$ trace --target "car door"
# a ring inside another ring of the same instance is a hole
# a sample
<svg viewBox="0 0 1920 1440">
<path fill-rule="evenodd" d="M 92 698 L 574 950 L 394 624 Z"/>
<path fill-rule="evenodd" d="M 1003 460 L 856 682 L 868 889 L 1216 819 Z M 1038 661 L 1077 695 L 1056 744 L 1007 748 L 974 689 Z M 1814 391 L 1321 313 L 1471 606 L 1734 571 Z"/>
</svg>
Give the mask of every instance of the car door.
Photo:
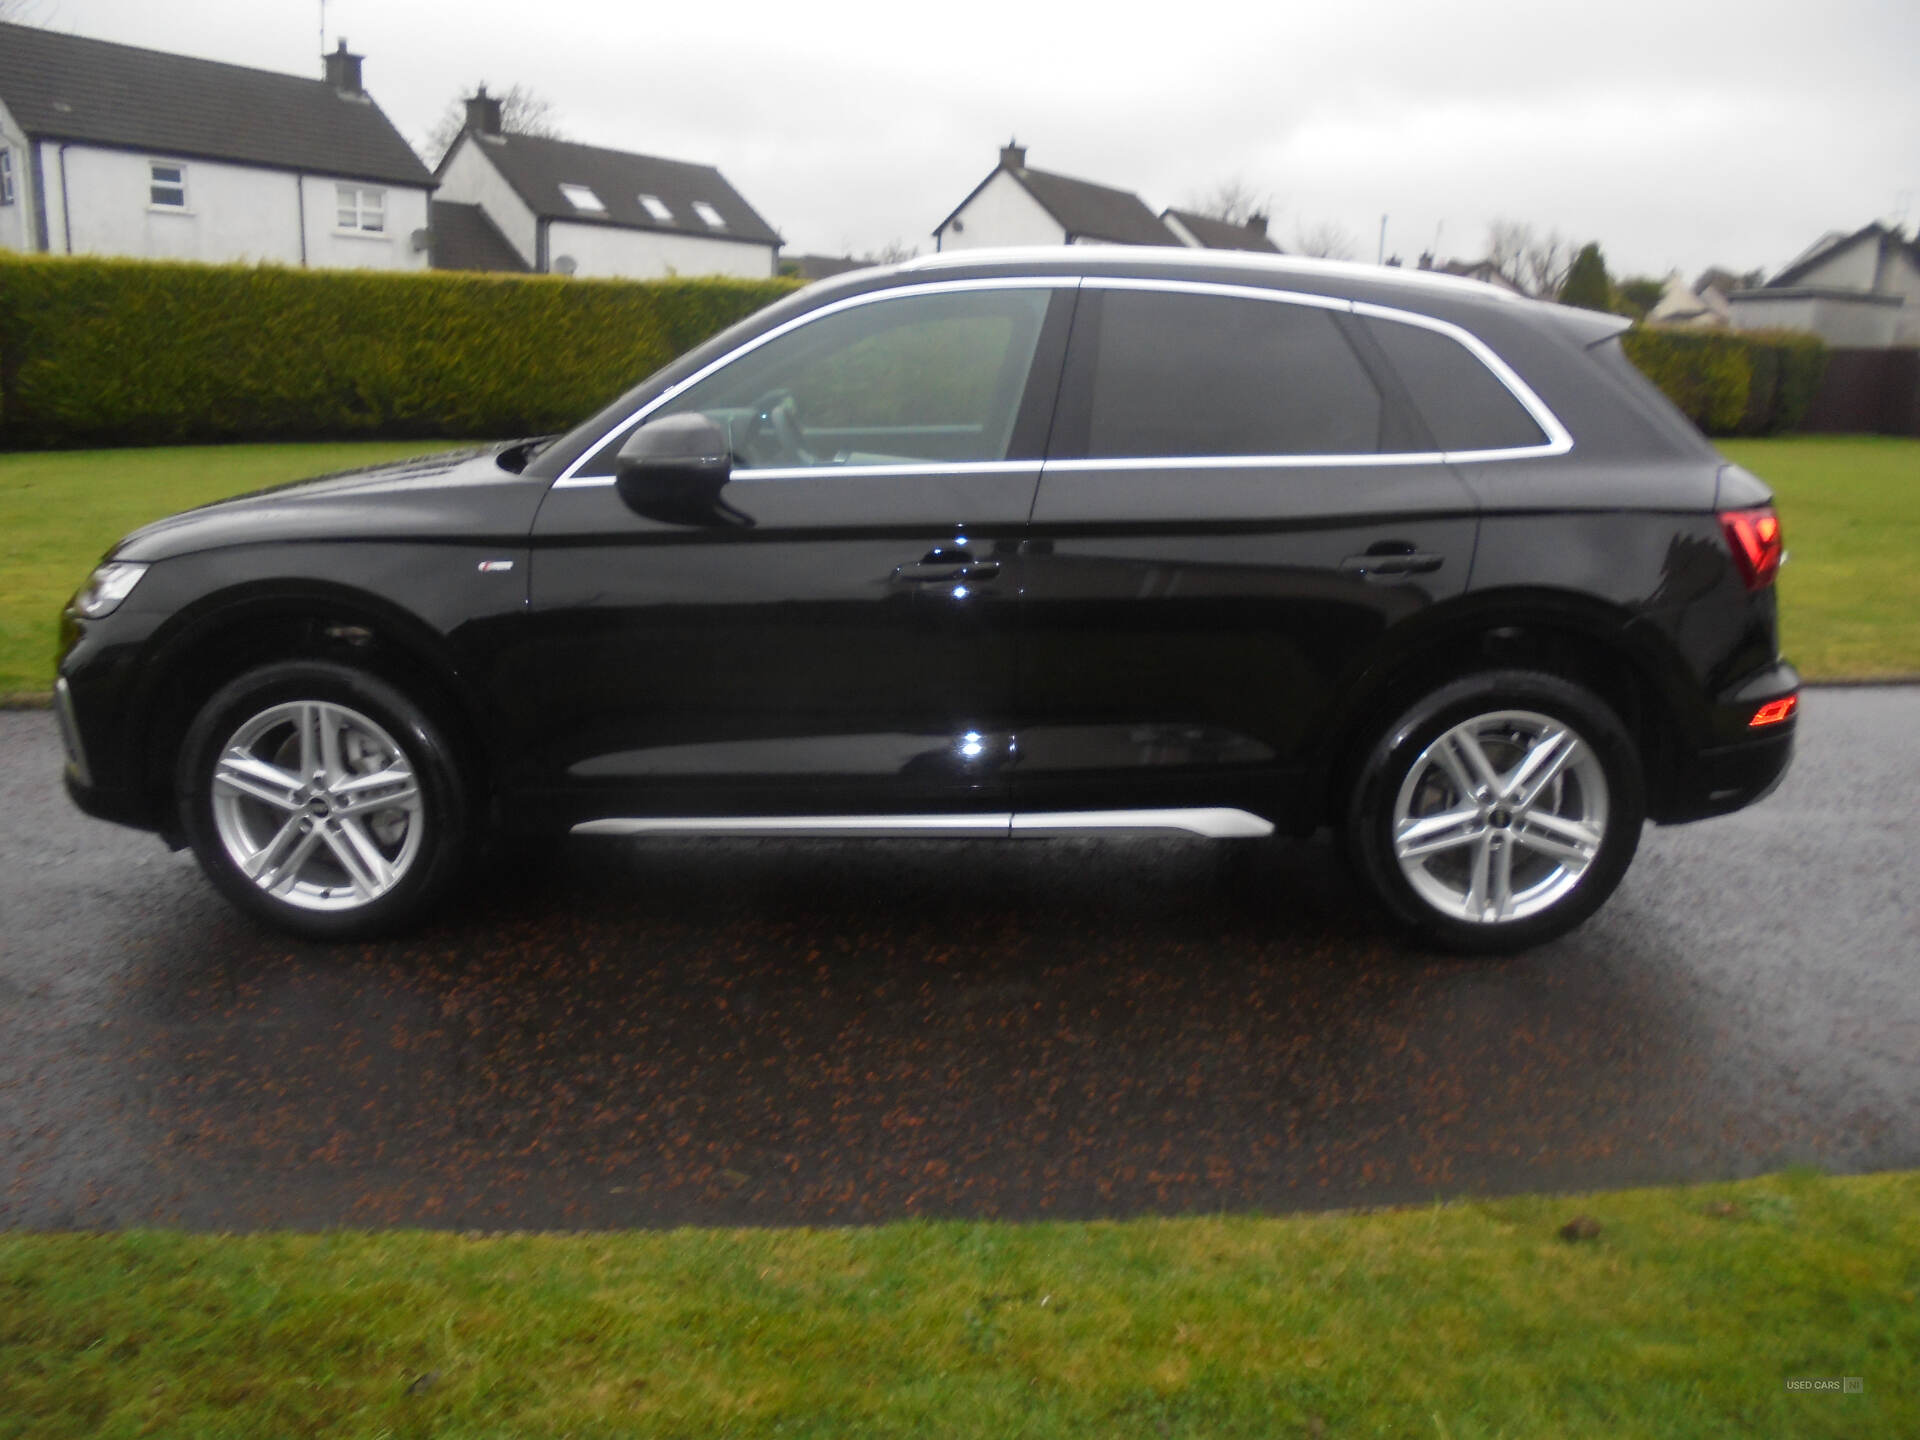
<svg viewBox="0 0 1920 1440">
<path fill-rule="evenodd" d="M 1050 454 L 1027 541 L 1026 632 L 1018 673 L 1022 717 L 1015 803 L 1023 826 L 1034 812 L 1181 807 L 1240 807 L 1285 823 L 1302 805 L 1312 756 L 1341 676 L 1392 626 L 1465 588 L 1478 525 L 1472 497 L 1443 461 L 1345 301 L 1226 284 L 1087 278 L 1071 339 Z"/>
<path fill-rule="evenodd" d="M 611 434 L 593 457 L 556 483 L 533 529 L 531 601 L 546 719 L 536 770 L 547 797 L 572 820 L 696 817 L 789 817 L 803 831 L 836 816 L 963 817 L 948 827 L 965 831 L 1006 814 L 1020 551 L 1052 411 L 1075 281 L 930 283 L 853 296 L 792 319 L 701 372 Z M 613 481 L 615 451 L 640 422 L 695 413 L 717 422 L 730 438 L 734 469 L 711 515 L 660 517 L 631 510 Z"/>
</svg>

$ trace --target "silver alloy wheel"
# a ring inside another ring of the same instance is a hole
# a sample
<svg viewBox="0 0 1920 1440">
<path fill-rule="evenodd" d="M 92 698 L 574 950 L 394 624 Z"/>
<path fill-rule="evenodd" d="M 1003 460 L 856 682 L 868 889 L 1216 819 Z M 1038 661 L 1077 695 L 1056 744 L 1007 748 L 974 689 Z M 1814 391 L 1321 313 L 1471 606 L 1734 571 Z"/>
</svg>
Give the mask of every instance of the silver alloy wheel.
<svg viewBox="0 0 1920 1440">
<path fill-rule="evenodd" d="M 213 819 L 226 852 L 239 871 L 272 897 L 304 909 L 336 911 L 360 908 L 389 893 L 413 865 L 422 844 L 424 819 L 420 786 L 408 757 L 385 730 L 362 713 L 332 702 L 305 700 L 274 705 L 244 722 L 221 747 L 211 778 Z"/>
<path fill-rule="evenodd" d="M 1403 875 L 1418 895 L 1442 914 L 1467 922 L 1489 924 L 1516 921 L 1542 912 L 1569 895 L 1595 861 L 1607 831 L 1609 793 L 1604 768 L 1591 745 L 1563 721 L 1533 711 L 1505 710 L 1479 715 L 1451 727 L 1425 748 L 1411 767 L 1395 799 L 1392 817 L 1393 849 Z"/>
</svg>

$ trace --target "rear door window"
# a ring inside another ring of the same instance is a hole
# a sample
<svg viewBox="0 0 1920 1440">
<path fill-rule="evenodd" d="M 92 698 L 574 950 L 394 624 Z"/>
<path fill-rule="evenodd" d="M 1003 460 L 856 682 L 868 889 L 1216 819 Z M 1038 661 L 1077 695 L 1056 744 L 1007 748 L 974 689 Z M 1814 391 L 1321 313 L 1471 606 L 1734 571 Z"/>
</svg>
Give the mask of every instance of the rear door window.
<svg viewBox="0 0 1920 1440">
<path fill-rule="evenodd" d="M 1441 450 L 1449 452 L 1485 451 L 1541 446 L 1549 439 L 1511 390 L 1475 355 L 1451 336 L 1424 326 L 1367 316 L 1361 320 L 1383 351 Z"/>
<path fill-rule="evenodd" d="M 1328 310 L 1302 304 L 1186 292 L 1113 288 L 1102 290 L 1097 339 L 1074 338 L 1075 366 L 1091 389 L 1086 398 L 1086 457 L 1097 459 L 1233 456 L 1310 456 L 1380 452 L 1387 417 L 1381 394 Z"/>
</svg>

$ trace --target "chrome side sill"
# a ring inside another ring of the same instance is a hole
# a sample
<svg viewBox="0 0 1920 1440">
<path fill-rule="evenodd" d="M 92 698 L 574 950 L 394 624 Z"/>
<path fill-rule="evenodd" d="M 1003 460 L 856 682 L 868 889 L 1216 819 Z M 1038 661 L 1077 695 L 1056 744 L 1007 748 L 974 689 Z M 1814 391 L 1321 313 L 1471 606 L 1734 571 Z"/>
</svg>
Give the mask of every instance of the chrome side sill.
<svg viewBox="0 0 1920 1440">
<path fill-rule="evenodd" d="M 991 838 L 1090 835 L 1153 835 L 1183 833 L 1209 838 L 1260 838 L 1273 834 L 1273 823 L 1243 810 L 1219 807 L 1068 812 L 909 815 L 677 817 L 608 818 L 583 822 L 573 827 L 573 834 L 607 836 L 673 835 L 742 836 L 773 838 Z"/>
<path fill-rule="evenodd" d="M 1269 837 L 1275 829 L 1271 821 L 1236 808 L 1212 807 L 1015 814 L 1011 826 L 1014 834 L 1034 836 L 1060 836 L 1093 833 L 1105 835 L 1147 835 L 1180 832 L 1213 839 Z"/>
</svg>

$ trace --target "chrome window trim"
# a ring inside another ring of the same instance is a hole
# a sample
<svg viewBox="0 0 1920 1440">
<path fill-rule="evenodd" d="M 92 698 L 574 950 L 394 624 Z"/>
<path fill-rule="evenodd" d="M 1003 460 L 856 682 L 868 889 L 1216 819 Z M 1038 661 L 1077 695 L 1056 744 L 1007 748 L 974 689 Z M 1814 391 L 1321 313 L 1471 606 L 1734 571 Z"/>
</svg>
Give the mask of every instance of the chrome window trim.
<svg viewBox="0 0 1920 1440">
<path fill-rule="evenodd" d="M 1273 822 L 1244 810 L 1225 806 L 1016 814 L 1009 811 L 969 814 L 831 815 L 602 818 L 573 825 L 572 834 L 620 837 L 659 835 L 783 838 L 1009 838 L 1017 834 L 1032 837 L 1094 833 L 1133 835 L 1188 834 L 1212 839 L 1263 838 L 1274 834 Z"/>
<path fill-rule="evenodd" d="M 1433 317 L 1367 302 L 1351 302 L 1353 314 L 1413 325 L 1440 333 L 1460 343 L 1501 382 L 1549 437 L 1543 445 L 1445 452 L 1449 463 L 1559 455 L 1571 452 L 1574 440 L 1551 409 L 1503 359 L 1480 338 L 1459 325 Z"/>
<path fill-rule="evenodd" d="M 773 339 L 813 321 L 856 306 L 901 296 L 960 291 L 1017 288 L 1075 288 L 1154 291 L 1258 300 L 1340 312 L 1418 326 L 1444 335 L 1460 344 L 1502 384 L 1548 437 L 1543 444 L 1462 451 L 1306 454 L 1162 456 L 882 465 L 743 468 L 732 473 L 738 481 L 787 480 L 830 474 L 846 476 L 1007 473 L 1036 469 L 1043 473 L 1162 468 L 1199 469 L 1333 468 L 1357 466 L 1479 463 L 1561 456 L 1573 450 L 1574 440 L 1551 409 L 1491 347 L 1464 327 L 1438 318 L 1375 303 L 1256 286 L 1150 277 L 1064 275 L 995 277 L 903 286 L 852 296 L 798 316 L 718 358 L 611 427 L 581 453 L 553 483 L 552 489 L 603 488 L 614 486 L 613 476 L 578 476 L 577 471 L 613 437 L 717 370 Z"/>
<path fill-rule="evenodd" d="M 1076 289 L 1082 281 L 1076 276 L 1012 276 L 935 282 L 886 288 L 844 298 L 801 314 L 748 341 L 676 383 L 603 432 L 554 481 L 551 489 L 612 487 L 613 476 L 578 476 L 577 471 L 615 435 L 641 420 L 705 378 L 777 338 L 826 317 L 857 307 L 903 297 L 985 290 Z M 828 471 L 845 475 L 847 468 L 825 467 L 793 467 L 805 475 Z M 771 478 L 750 468 L 734 471 L 735 478 Z M 891 474 L 899 467 L 857 467 Z M 935 465 L 928 468 L 949 473 L 955 466 Z M 994 465 L 1020 462 L 971 462 Z M 1037 467 L 1038 460 L 1023 463 Z"/>
</svg>

